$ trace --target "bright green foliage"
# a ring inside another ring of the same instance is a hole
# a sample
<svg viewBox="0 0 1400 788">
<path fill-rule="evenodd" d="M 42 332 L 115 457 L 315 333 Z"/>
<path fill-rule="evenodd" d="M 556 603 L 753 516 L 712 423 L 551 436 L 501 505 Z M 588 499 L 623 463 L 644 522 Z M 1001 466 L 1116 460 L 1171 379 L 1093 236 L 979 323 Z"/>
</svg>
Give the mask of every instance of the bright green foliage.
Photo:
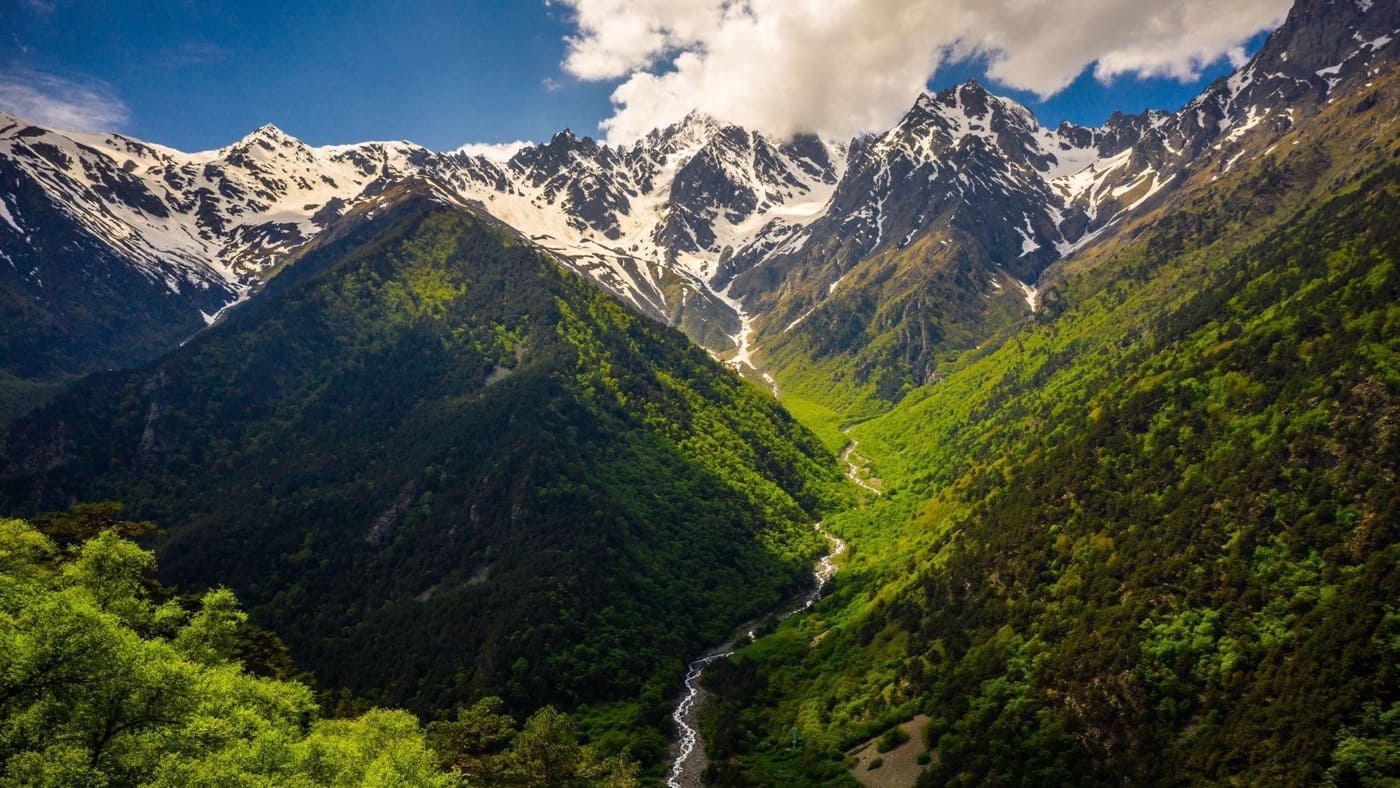
<svg viewBox="0 0 1400 788">
<path fill-rule="evenodd" d="M 22 520 L 0 520 L 0 765 L 0 786 L 137 785 L 182 786 L 456 785 L 457 777 L 436 767 L 415 718 L 403 712 L 373 711 L 356 720 L 317 720 L 312 692 L 302 684 L 254 677 L 232 658 L 244 617 L 230 591 L 208 591 L 198 609 L 187 615 L 174 601 L 159 602 L 143 579 L 155 567 L 152 554 L 108 531 L 65 551 Z"/>
<path fill-rule="evenodd" d="M 443 765 L 457 770 L 470 782 L 482 785 L 508 785 L 568 788 L 572 786 L 600 786 L 604 788 L 633 788 L 636 784 L 637 764 L 621 756 L 601 757 L 596 747 L 578 744 L 573 721 L 552 707 L 544 707 L 531 715 L 522 728 L 517 729 L 514 719 L 503 713 L 504 703 L 497 697 L 487 697 L 469 707 L 460 709 L 456 720 L 431 723 L 427 729 L 428 741 Z"/>
<path fill-rule="evenodd" d="M 1325 773 L 1325 784 L 1329 786 L 1378 785 L 1394 784 L 1400 771 L 1400 703 L 1393 702 L 1383 711 L 1378 703 L 1366 703 L 1361 720 L 1356 725 L 1345 727 L 1339 736 L 1331 759 L 1333 764 Z"/>
<path fill-rule="evenodd" d="M 990 347 L 961 358 L 943 381 L 913 393 L 891 413 L 854 429 L 892 493 L 877 504 L 826 523 L 856 546 L 833 597 L 814 617 L 791 623 L 705 676 L 718 699 L 707 734 L 733 760 L 722 765 L 725 784 L 849 784 L 849 775 L 831 767 L 845 748 L 921 711 L 931 715 L 924 740 L 936 750 L 922 784 L 1385 784 L 1400 779 L 1395 708 L 1400 692 L 1400 363 L 1400 169 L 1392 118 L 1400 101 L 1393 76 L 1368 95 L 1338 101 L 1317 123 L 1214 184 L 1204 174 L 1175 205 L 1048 293 L 1057 308 Z M 803 748 L 783 747 L 792 726 L 802 730 Z"/>
</svg>

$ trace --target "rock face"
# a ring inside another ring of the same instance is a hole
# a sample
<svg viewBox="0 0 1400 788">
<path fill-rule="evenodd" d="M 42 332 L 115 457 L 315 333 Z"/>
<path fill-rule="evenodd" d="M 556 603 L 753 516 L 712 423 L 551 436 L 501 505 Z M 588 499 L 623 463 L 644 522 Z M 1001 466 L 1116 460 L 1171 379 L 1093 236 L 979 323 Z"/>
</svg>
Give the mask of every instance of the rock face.
<svg viewBox="0 0 1400 788">
<path fill-rule="evenodd" d="M 21 363 L 20 355 L 85 342 L 135 348 L 137 356 L 165 349 L 262 284 L 291 254 L 350 210 L 407 178 L 429 179 L 461 201 L 477 204 L 580 273 L 719 354 L 735 351 L 753 337 L 766 348 L 781 334 L 797 331 L 842 288 L 861 287 L 880 277 L 881 289 L 863 294 L 875 306 L 920 290 L 925 328 L 947 322 L 946 303 L 1011 293 L 1030 310 L 1032 287 L 1047 266 L 1112 231 L 1124 218 L 1168 194 L 1192 166 L 1231 167 L 1256 147 L 1250 141 L 1277 135 L 1326 102 L 1332 93 L 1394 63 L 1398 7 L 1369 0 L 1303 0 L 1253 60 L 1178 111 L 1113 116 L 1104 126 L 1043 128 L 1026 107 L 991 94 L 975 81 L 917 99 L 894 129 L 842 143 L 801 136 L 782 141 L 695 113 L 626 147 L 604 145 L 566 130 L 501 162 L 394 141 L 313 148 L 269 125 L 225 148 L 191 155 L 112 134 L 68 134 L 0 115 L 0 247 L 9 266 L 0 266 L 5 301 L 35 329 L 22 337 L 7 328 L 0 366 L 29 375 L 90 370 L 96 362 L 79 354 L 44 366 Z M 929 274 L 940 262 L 957 270 L 959 293 L 926 293 L 920 288 L 949 286 Z M 848 277 L 863 265 L 881 269 L 912 248 L 921 260 L 902 260 L 894 272 Z M 69 337 L 50 325 L 74 314 L 93 316 Z"/>
</svg>

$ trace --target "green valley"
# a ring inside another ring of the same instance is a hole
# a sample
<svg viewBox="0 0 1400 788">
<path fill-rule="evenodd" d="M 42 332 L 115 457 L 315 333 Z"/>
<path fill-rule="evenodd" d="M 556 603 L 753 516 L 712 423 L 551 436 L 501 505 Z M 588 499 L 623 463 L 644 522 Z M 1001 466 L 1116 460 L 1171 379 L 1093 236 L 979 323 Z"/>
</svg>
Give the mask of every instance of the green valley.
<svg viewBox="0 0 1400 788">
<path fill-rule="evenodd" d="M 921 712 L 928 715 L 922 746 L 932 757 L 920 785 L 1173 783 L 1368 784 L 1395 775 L 1400 577 L 1396 535 L 1400 350 L 1400 244 L 1392 225 L 1400 207 L 1397 81 L 1391 77 L 1334 106 L 1256 161 L 1224 178 L 1203 173 L 1179 201 L 1069 270 L 1053 288 L 1063 309 L 960 358 L 946 378 L 853 430 L 893 494 L 826 522 L 854 546 L 831 599 L 812 618 L 791 623 L 705 676 L 718 700 L 708 714 L 713 779 L 725 785 L 855 784 L 842 762 L 845 750 Z"/>
</svg>

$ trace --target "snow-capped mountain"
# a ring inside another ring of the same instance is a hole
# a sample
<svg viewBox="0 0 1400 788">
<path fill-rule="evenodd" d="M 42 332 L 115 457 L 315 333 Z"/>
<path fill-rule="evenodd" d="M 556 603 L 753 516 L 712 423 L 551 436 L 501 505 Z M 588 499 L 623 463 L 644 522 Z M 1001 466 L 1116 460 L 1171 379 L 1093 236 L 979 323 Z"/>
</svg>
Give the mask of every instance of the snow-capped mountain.
<svg viewBox="0 0 1400 788">
<path fill-rule="evenodd" d="M 210 322 L 220 309 L 248 295 L 285 259 L 352 209 L 408 178 L 420 178 L 498 218 L 571 267 L 655 318 L 675 324 L 713 351 L 747 353 L 752 331 L 780 333 L 826 302 L 855 269 L 918 245 L 926 257 L 962 255 L 978 288 L 1019 292 L 1033 308 L 1035 282 L 1047 266 L 1091 242 L 1174 187 L 1193 166 L 1228 170 L 1257 147 L 1248 140 L 1277 135 L 1326 102 L 1331 90 L 1394 62 L 1398 4 L 1355 0 L 1304 0 L 1252 61 L 1178 111 L 1114 116 L 1101 128 L 1043 127 L 1029 110 L 972 82 L 918 99 L 895 128 L 845 143 L 802 137 L 780 140 L 695 113 L 628 146 L 609 146 L 565 131 L 502 162 L 458 152 L 438 153 L 404 141 L 312 147 L 269 125 L 218 151 L 184 153 L 114 134 L 66 134 L 0 115 L 0 247 L 13 285 L 37 303 L 67 309 L 48 284 L 65 278 L 62 266 L 96 267 L 74 281 L 96 282 L 114 265 L 175 311 Z M 129 282 L 118 291 L 133 299 L 141 288 Z"/>
<path fill-rule="evenodd" d="M 226 302 L 258 281 L 259 274 L 323 229 L 350 201 L 372 193 L 376 183 L 416 173 L 428 152 L 414 145 L 381 143 L 312 149 L 268 124 L 225 149 L 188 154 L 114 134 L 74 134 L 43 129 L 0 114 L 0 155 L 15 179 L 27 178 L 81 227 L 128 260 L 137 269 L 176 293 L 190 288 L 220 292 Z M 37 226 L 10 192 L 0 198 L 6 209 L 0 215 L 14 232 L 28 240 Z"/>
<path fill-rule="evenodd" d="M 994 96 L 974 82 L 919 98 L 894 129 L 850 144 L 846 171 L 822 215 L 804 227 L 737 251 L 721 272 L 720 283 L 754 315 L 754 343 L 786 359 L 802 343 L 803 365 L 857 351 L 836 369 L 854 368 L 858 378 L 879 367 L 903 370 L 883 393 L 933 377 L 939 350 L 969 346 L 992 329 L 985 316 L 1003 312 L 1008 295 L 1023 299 L 1022 310 L 1035 310 L 1039 276 L 1054 262 L 1113 235 L 1133 217 L 1153 211 L 1199 175 L 1215 179 L 1268 150 L 1285 132 L 1324 108 L 1339 89 L 1361 89 L 1370 77 L 1394 66 L 1400 27 L 1400 4 L 1350 0 L 1301 0 L 1257 55 L 1232 75 L 1216 81 L 1179 111 L 1115 115 L 1099 129 L 1063 124 L 1052 130 L 1042 127 L 1030 111 L 1011 100 Z M 883 358 L 858 358 L 861 348 L 876 348 Z"/>
<path fill-rule="evenodd" d="M 565 131 L 502 162 L 456 153 L 437 153 L 404 141 L 313 147 L 267 125 L 234 144 L 213 151 L 184 153 L 115 134 L 76 134 L 41 128 L 12 117 L 0 115 L 0 167 L 9 184 L 0 198 L 4 255 L 32 298 L 46 300 L 45 280 L 54 281 L 53 261 L 40 263 L 31 252 L 61 245 L 34 231 L 56 225 L 49 208 L 58 211 L 71 231 L 148 283 L 152 296 L 187 304 L 189 312 L 211 322 L 219 309 L 244 297 L 283 259 L 335 222 L 345 211 L 407 178 L 426 178 L 502 220 L 568 265 L 656 318 L 684 326 L 696 337 L 721 347 L 740 325 L 735 310 L 707 288 L 725 250 L 745 246 L 760 235 L 799 226 L 820 214 L 841 172 L 845 148 L 808 137 L 781 142 L 695 114 L 628 147 L 609 147 Z"/>
<path fill-rule="evenodd" d="M 523 149 L 504 164 L 475 160 L 438 160 L 425 173 L 446 183 L 576 269 L 655 317 L 683 325 L 686 311 L 721 308 L 708 286 L 726 249 L 742 248 L 773 227 L 802 225 L 821 212 L 840 174 L 845 149 L 809 137 L 782 142 L 694 113 L 673 126 L 655 131 L 629 147 L 610 147 L 565 131 L 541 145 Z"/>
</svg>

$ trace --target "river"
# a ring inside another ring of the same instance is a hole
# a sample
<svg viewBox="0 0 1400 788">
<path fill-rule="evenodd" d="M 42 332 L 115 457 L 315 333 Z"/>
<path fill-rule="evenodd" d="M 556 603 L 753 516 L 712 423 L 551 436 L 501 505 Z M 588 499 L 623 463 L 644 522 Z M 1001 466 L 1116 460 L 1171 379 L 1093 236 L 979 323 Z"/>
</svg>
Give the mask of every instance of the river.
<svg viewBox="0 0 1400 788">
<path fill-rule="evenodd" d="M 676 734 L 670 746 L 671 764 L 668 770 L 666 783 L 669 788 L 698 788 L 703 785 L 701 775 L 708 763 L 703 744 L 698 735 L 698 708 L 706 693 L 700 685 L 700 677 L 708 663 L 733 655 L 738 639 L 751 636 L 761 619 L 755 619 L 735 629 L 728 640 L 704 653 L 689 664 L 684 683 L 682 698 L 672 715 L 676 728 Z M 828 541 L 830 549 L 816 564 L 813 571 L 814 588 L 796 601 L 798 605 L 776 615 L 780 621 L 811 607 L 819 597 L 825 586 L 838 571 L 835 558 L 846 551 L 848 545 L 844 541 L 823 529 L 820 522 L 813 526 Z"/>
</svg>

